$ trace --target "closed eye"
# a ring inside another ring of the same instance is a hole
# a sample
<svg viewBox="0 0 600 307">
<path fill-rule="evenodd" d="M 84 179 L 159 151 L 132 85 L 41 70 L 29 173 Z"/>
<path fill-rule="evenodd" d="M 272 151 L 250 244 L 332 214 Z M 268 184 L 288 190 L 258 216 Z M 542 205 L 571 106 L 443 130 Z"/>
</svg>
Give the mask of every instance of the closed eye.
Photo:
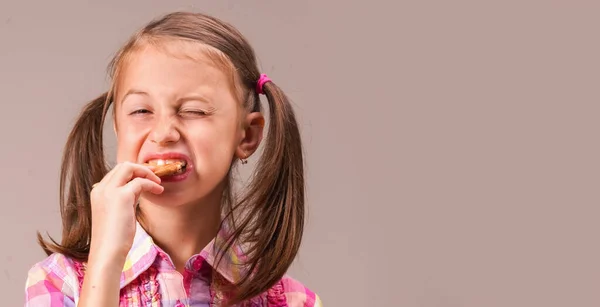
<svg viewBox="0 0 600 307">
<path fill-rule="evenodd" d="M 197 116 L 203 116 L 210 115 L 211 113 L 211 112 L 203 110 L 195 109 L 189 109 L 187 110 L 182 110 L 181 114 L 182 113 L 186 115 Z"/>
<path fill-rule="evenodd" d="M 130 115 L 139 114 L 143 114 L 150 113 L 150 111 L 146 109 L 138 109 L 140 110 L 136 110 L 131 113 L 130 114 Z"/>
<path fill-rule="evenodd" d="M 201 115 L 207 115 L 208 113 L 203 111 L 197 110 L 191 110 L 189 111 L 185 111 L 184 113 L 194 114 Z"/>
</svg>

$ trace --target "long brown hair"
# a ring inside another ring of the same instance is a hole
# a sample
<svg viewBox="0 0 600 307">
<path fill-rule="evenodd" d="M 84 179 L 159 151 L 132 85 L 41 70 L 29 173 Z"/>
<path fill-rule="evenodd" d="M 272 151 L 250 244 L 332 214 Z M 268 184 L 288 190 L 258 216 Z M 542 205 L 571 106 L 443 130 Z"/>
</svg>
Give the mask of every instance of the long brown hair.
<svg viewBox="0 0 600 307">
<path fill-rule="evenodd" d="M 303 232 L 305 195 L 303 155 L 300 134 L 293 109 L 286 95 L 274 82 L 268 82 L 262 86 L 270 108 L 267 135 L 264 141 L 262 153 L 243 195 L 234 196 L 231 186 L 231 170 L 228 176 L 226 191 L 223 196 L 224 217 L 233 225 L 231 235 L 219 251 L 219 260 L 236 243 L 243 243 L 245 248 L 245 273 L 230 290 L 233 294 L 228 303 L 232 304 L 247 300 L 267 290 L 283 276 L 295 258 L 300 246 Z M 231 68 L 232 79 L 243 107 L 250 111 L 261 111 L 260 100 L 255 88 L 260 75 L 253 49 L 241 33 L 231 25 L 215 18 L 201 13 L 174 12 L 152 21 L 134 35 L 116 54 L 109 66 L 109 73 L 113 81 L 112 88 L 90 102 L 84 107 L 69 136 L 65 147 L 60 178 L 60 202 L 63 225 L 62 240 L 59 244 L 51 238 L 46 242 L 38 232 L 38 241 L 48 255 L 55 252 L 62 253 L 77 260 L 86 261 L 89 253 L 91 229 L 90 191 L 93 183 L 100 181 L 109 169 L 104 157 L 102 134 L 106 115 L 114 97 L 115 81 L 122 67 L 134 50 L 145 44 L 168 40 L 198 42 Z"/>
</svg>

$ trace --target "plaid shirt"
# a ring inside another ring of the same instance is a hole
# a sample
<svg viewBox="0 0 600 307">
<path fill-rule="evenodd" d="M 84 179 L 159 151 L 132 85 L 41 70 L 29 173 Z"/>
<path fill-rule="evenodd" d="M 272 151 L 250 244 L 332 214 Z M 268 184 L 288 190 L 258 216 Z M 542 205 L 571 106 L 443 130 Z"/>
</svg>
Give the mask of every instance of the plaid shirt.
<svg viewBox="0 0 600 307">
<path fill-rule="evenodd" d="M 184 274 L 179 273 L 175 268 L 169 256 L 156 245 L 138 222 L 133 245 L 127 257 L 120 279 L 120 307 L 155 306 L 175 307 L 218 306 L 225 295 L 218 290 L 218 283 L 235 282 L 240 276 L 239 258 L 244 256 L 238 248 L 227 253 L 217 268 L 213 269 L 215 258 L 213 251 L 214 240 L 198 254 L 193 256 L 187 261 Z M 29 270 L 25 290 L 25 307 L 77 307 L 85 269 L 85 264 L 56 253 L 36 264 Z M 278 283 L 262 294 L 241 305 L 241 306 L 284 307 L 322 307 L 321 302 L 318 296 L 299 282 L 288 276 L 284 276 Z M 223 239 L 221 231 L 215 240 Z"/>
</svg>

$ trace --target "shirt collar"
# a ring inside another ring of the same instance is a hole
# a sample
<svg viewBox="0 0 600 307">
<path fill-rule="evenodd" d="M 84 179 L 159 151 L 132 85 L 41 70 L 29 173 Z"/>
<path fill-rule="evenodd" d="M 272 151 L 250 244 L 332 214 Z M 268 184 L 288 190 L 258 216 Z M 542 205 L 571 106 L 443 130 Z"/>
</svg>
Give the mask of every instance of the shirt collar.
<svg viewBox="0 0 600 307">
<path fill-rule="evenodd" d="M 164 253 L 154 242 L 152 238 L 137 221 L 134 240 L 131 248 L 127 256 L 122 272 L 120 282 L 120 288 L 124 287 L 153 265 L 156 258 L 159 253 Z M 224 254 L 219 266 L 215 268 L 217 257 L 215 253 L 215 247 L 222 247 L 230 230 L 224 222 L 224 225 L 217 235 L 199 254 L 204 260 L 229 282 L 234 283 L 239 280 L 243 272 L 243 266 L 244 254 L 240 245 L 234 245 Z"/>
</svg>

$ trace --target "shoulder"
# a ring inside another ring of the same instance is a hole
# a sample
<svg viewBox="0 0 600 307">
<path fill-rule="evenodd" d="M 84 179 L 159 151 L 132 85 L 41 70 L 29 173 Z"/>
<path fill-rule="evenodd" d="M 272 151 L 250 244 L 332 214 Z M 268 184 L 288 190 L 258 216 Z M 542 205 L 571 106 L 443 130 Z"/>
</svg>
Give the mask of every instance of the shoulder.
<svg viewBox="0 0 600 307">
<path fill-rule="evenodd" d="M 78 294 L 78 271 L 76 263 L 72 260 L 64 255 L 55 253 L 36 263 L 28 270 L 25 287 L 26 299 L 26 306 L 68 306 L 69 302 L 73 302 Z"/>
<path fill-rule="evenodd" d="M 280 290 L 284 297 L 288 307 L 322 307 L 321 301 L 319 296 L 314 292 L 299 281 L 288 275 L 283 277 L 278 285 L 280 285 Z"/>
</svg>

